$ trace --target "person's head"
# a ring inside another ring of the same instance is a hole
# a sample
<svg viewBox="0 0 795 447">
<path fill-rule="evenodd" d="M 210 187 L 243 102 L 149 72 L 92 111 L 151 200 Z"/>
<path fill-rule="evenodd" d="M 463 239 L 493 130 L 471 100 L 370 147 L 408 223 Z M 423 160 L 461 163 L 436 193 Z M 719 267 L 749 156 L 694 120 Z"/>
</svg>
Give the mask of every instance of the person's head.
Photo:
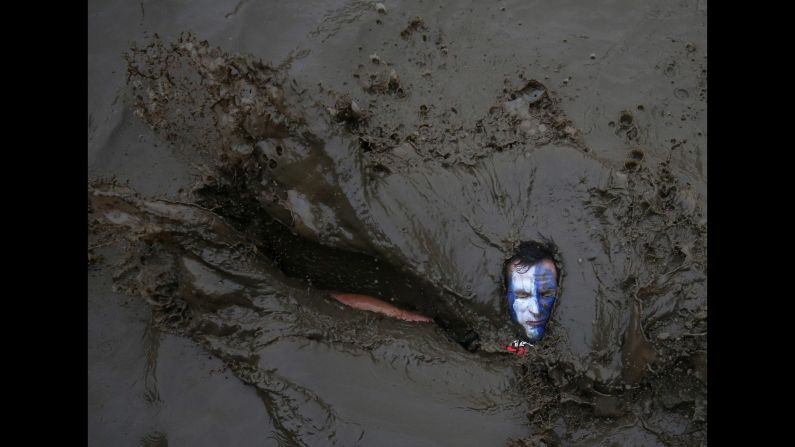
<svg viewBox="0 0 795 447">
<path fill-rule="evenodd" d="M 504 276 L 508 305 L 512 320 L 521 326 L 526 337 L 531 343 L 539 341 L 544 337 L 546 325 L 551 315 L 558 292 L 559 273 L 554 261 L 555 249 L 551 242 L 542 243 L 530 241 L 521 243 L 517 252 L 504 265 Z"/>
</svg>

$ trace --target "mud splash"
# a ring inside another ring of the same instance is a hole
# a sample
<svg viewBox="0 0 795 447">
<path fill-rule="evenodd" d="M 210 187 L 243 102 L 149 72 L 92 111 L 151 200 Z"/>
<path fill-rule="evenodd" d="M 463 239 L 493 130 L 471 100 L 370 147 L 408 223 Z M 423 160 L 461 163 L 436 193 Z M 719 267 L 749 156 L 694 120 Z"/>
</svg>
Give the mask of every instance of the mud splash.
<svg viewBox="0 0 795 447">
<path fill-rule="evenodd" d="M 304 445 L 331 444 L 351 445 L 360 442 L 365 433 L 357 423 L 338 414 L 333 407 L 310 389 L 285 378 L 274 369 L 280 362 L 279 351 L 285 349 L 313 352 L 321 357 L 325 345 L 341 349 L 355 358 L 364 355 L 376 362 L 403 363 L 411 375 L 438 377 L 434 370 L 442 365 L 448 378 L 432 387 L 457 388 L 462 397 L 458 404 L 469 406 L 478 405 L 480 401 L 471 398 L 482 393 L 490 401 L 510 402 L 510 408 L 520 404 L 510 393 L 512 389 L 503 380 L 505 365 L 501 366 L 472 357 L 451 340 L 436 326 L 400 322 L 364 312 L 352 313 L 319 290 L 286 276 L 244 236 L 212 212 L 195 205 L 141 199 L 125 187 L 99 183 L 91 187 L 92 207 L 98 217 L 127 229 L 131 244 L 127 260 L 119 266 L 114 278 L 117 288 L 129 294 L 143 296 L 152 305 L 154 323 L 164 330 L 192 338 L 221 359 L 243 381 L 256 387 L 283 441 Z M 475 382 L 487 387 L 472 396 L 466 389 Z"/>
<path fill-rule="evenodd" d="M 285 74 L 289 61 L 276 67 L 245 55 L 229 54 L 186 33 L 171 45 L 157 40 L 127 53 L 130 103 L 138 116 L 175 147 L 203 165 L 204 174 L 185 203 L 143 198 L 111 181 L 90 182 L 92 227 L 124 227 L 129 256 L 114 277 L 119 289 L 150 301 L 158 328 L 194 339 L 224 361 L 240 379 L 256 388 L 282 440 L 303 445 L 350 445 L 368 441 L 357 415 L 342 415 L 343 399 L 317 395 L 312 382 L 284 376 L 277 367 L 286 349 L 320 354 L 330 346 L 350 353 L 353 365 L 361 355 L 405 368 L 406 374 L 444 378 L 445 399 L 483 414 L 528 413 L 532 434 L 516 445 L 554 444 L 584 445 L 617 436 L 654 439 L 669 445 L 696 445 L 706 437 L 706 218 L 701 213 L 702 198 L 680 180 L 668 159 L 657 160 L 636 148 L 623 166 L 592 158 L 575 125 L 560 109 L 559 100 L 540 81 L 520 78 L 480 114 L 429 105 L 417 92 L 424 81 L 430 95 L 444 95 L 443 84 L 432 80 L 450 55 L 444 33 L 412 20 L 399 38 L 412 44 L 415 69 L 397 72 L 389 59 L 377 55 L 355 69 L 358 91 L 307 90 Z M 500 354 L 515 333 L 507 322 L 498 269 L 520 241 L 540 235 L 553 239 L 560 248 L 563 266 L 562 296 L 544 343 L 522 359 Z M 329 290 L 372 294 L 433 317 L 439 326 L 419 326 L 351 312 L 324 295 Z M 416 389 L 440 386 L 425 379 Z"/>
</svg>

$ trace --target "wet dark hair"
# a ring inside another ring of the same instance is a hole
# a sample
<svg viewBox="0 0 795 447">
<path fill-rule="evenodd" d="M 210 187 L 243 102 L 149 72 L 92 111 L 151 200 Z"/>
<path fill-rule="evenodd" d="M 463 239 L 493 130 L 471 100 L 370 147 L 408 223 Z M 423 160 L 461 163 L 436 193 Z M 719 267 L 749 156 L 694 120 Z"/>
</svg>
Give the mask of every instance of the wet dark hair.
<svg viewBox="0 0 795 447">
<path fill-rule="evenodd" d="M 503 276 L 504 286 L 507 288 L 509 277 L 509 267 L 515 263 L 518 267 L 517 271 L 524 273 L 534 264 L 542 260 L 547 259 L 551 260 L 556 265 L 556 279 L 560 279 L 560 271 L 559 264 L 556 258 L 557 248 L 551 240 L 544 239 L 540 242 L 536 241 L 527 241 L 521 242 L 515 254 L 504 263 L 503 270 Z"/>
</svg>

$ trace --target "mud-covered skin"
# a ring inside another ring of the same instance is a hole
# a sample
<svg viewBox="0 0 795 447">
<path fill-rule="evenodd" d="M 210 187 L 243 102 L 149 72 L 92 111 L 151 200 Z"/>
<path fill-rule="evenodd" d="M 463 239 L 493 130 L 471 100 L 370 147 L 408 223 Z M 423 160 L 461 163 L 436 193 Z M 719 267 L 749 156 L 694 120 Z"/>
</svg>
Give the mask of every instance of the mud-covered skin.
<svg viewBox="0 0 795 447">
<path fill-rule="evenodd" d="M 425 282 L 424 294 L 401 293 L 397 301 L 437 318 L 444 330 L 417 351 L 429 348 L 443 358 L 461 350 L 450 338 L 465 345 L 487 360 L 490 352 L 502 352 L 513 336 L 499 290 L 499 267 L 519 241 L 550 231 L 564 254 L 566 286 L 544 342 L 516 363 L 529 403 L 534 435 L 565 439 L 576 430 L 611 433 L 599 416 L 655 434 L 655 439 L 672 445 L 695 445 L 703 438 L 706 386 L 705 228 L 698 195 L 681 181 L 670 161 L 630 155 L 624 168 L 586 156 L 587 150 L 569 137 L 580 133 L 570 122 L 554 121 L 556 98 L 530 80 L 509 88 L 488 116 L 489 126 L 455 120 L 453 110 L 425 117 L 438 128 L 426 134 L 419 158 L 396 145 L 387 157 L 384 126 L 397 124 L 384 104 L 413 97 L 407 74 L 396 73 L 408 97 L 390 96 L 388 78 L 386 91 L 363 91 L 380 99 L 369 107 L 347 103 L 336 92 L 324 99 L 327 121 L 317 120 L 324 108 L 313 106 L 308 92 L 278 69 L 201 45 L 191 35 L 170 46 L 156 43 L 131 64 L 131 88 L 141 96 L 135 106 L 147 122 L 173 144 L 202 141 L 207 148 L 208 174 L 195 188 L 194 205 L 119 201 L 106 204 L 105 224 L 128 225 L 136 256 L 153 260 L 119 275 L 119 283 L 157 303 L 163 327 L 198 339 L 229 363 L 241 379 L 258 387 L 273 416 L 290 436 L 312 443 L 312 426 L 287 423 L 292 417 L 314 411 L 272 400 L 283 383 L 254 358 L 245 329 L 242 341 L 236 339 L 237 328 L 207 322 L 205 312 L 248 307 L 246 278 L 266 270 L 287 284 L 295 281 L 279 273 L 291 259 L 268 248 L 280 245 L 261 233 L 280 225 L 325 247 L 361 253 Z M 268 333 L 285 325 L 283 318 L 301 323 L 290 335 L 375 348 L 383 338 L 375 331 L 344 335 L 345 320 L 333 312 L 326 318 L 306 300 L 299 306 L 263 312 L 254 312 L 248 320 L 252 334 Z M 192 249 L 231 290 L 199 294 L 188 273 L 198 265 L 171 255 Z M 195 84 L 164 73 L 177 62 L 212 88 L 196 90 Z M 354 424 L 331 417 L 328 423 L 347 440 Z M 195 104 L 218 104 L 208 124 L 192 119 L 208 109 Z M 310 391 L 285 385 L 308 402 L 319 402 Z M 266 294 L 278 301 L 295 293 L 277 289 Z M 473 146 L 447 144 L 456 132 Z M 521 122 L 539 119 L 538 135 Z M 250 266 L 246 253 L 267 252 Z M 264 227 L 260 214 L 274 217 Z M 235 248 L 221 255 L 214 247 Z M 154 221 L 140 216 L 161 213 Z M 680 427 L 686 427 L 688 436 L 678 436 Z M 321 413 L 334 412 L 318 403 Z"/>
</svg>

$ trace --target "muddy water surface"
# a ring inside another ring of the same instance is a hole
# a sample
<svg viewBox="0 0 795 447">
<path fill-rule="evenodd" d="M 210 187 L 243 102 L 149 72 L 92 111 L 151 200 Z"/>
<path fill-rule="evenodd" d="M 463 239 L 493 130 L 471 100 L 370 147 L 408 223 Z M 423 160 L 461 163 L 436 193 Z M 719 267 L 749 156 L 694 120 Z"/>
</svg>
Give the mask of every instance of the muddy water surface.
<svg viewBox="0 0 795 447">
<path fill-rule="evenodd" d="M 108 21 L 129 6 L 89 5 L 89 141 L 90 317 L 89 382 L 125 387 L 132 378 L 104 365 L 112 357 L 139 367 L 144 387 L 138 405 L 108 406 L 108 395 L 90 389 L 89 429 L 93 443 L 114 438 L 151 445 L 182 442 L 196 425 L 222 439 L 230 432 L 243 433 L 237 443 L 289 445 L 625 445 L 701 445 L 706 436 L 706 2 L 584 5 L 573 3 L 472 2 L 442 7 L 424 2 L 387 3 L 384 13 L 368 2 L 280 6 L 253 1 L 230 5 L 147 5 L 145 1 L 110 33 Z M 522 359 L 505 353 L 504 346 L 516 336 L 501 296 L 500 267 L 522 239 L 553 239 L 563 271 L 562 292 L 546 339 Z M 408 323 L 349 309 L 328 298 L 328 291 L 367 293 L 434 317 L 434 325 Z M 218 394 L 218 373 L 237 384 L 206 412 L 162 412 L 196 398 Z M 169 377 L 200 384 L 188 391 L 162 390 Z M 112 435 L 107 420 L 137 421 L 136 429 Z M 141 331 L 140 345 L 123 345 L 113 333 Z M 222 373 L 190 361 L 175 365 L 175 357 L 210 358 Z M 196 344 L 162 350 L 162 344 L 173 337 Z M 212 415 L 242 414 L 227 426 Z"/>
</svg>

